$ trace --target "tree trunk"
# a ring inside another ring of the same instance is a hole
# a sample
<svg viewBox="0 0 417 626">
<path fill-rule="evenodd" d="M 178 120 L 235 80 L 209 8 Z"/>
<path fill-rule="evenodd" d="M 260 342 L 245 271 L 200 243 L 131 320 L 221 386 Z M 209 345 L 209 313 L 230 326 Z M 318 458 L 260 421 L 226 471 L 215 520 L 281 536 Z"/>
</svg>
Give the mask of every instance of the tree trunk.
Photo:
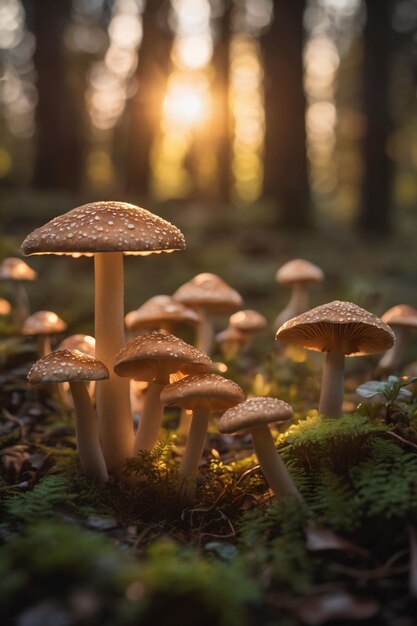
<svg viewBox="0 0 417 626">
<path fill-rule="evenodd" d="M 262 44 L 264 57 L 265 83 L 265 123 L 266 129 L 264 167 L 264 197 L 273 199 L 278 206 L 280 225 L 290 228 L 307 228 L 310 223 L 310 200 L 307 167 L 306 146 L 305 115 L 306 101 L 303 86 L 303 49 L 304 37 L 303 20 L 306 0 L 275 0 L 273 22 L 263 38 Z"/>
<path fill-rule="evenodd" d="M 77 103 L 68 83 L 68 75 L 63 42 L 64 32 L 70 12 L 71 4 L 68 0 L 35 0 L 31 5 L 29 15 L 32 19 L 33 31 L 36 38 L 36 46 L 34 60 L 37 76 L 38 102 L 36 112 L 37 135 L 34 185 L 39 188 L 64 188 L 74 192 L 79 190 L 83 173 L 84 153 L 81 105 Z"/>
<path fill-rule="evenodd" d="M 167 17 L 162 14 L 168 11 L 168 6 L 166 0 L 147 0 L 143 15 L 143 37 L 139 53 L 139 61 L 136 75 L 137 85 L 137 91 L 128 104 L 127 140 L 126 187 L 127 191 L 146 199 L 149 194 L 151 169 L 150 156 L 153 140 L 159 128 L 162 116 L 163 100 L 166 90 L 166 86 L 171 64 L 170 57 L 172 42 L 172 37 L 168 30 L 168 26 L 163 24 Z"/>
<path fill-rule="evenodd" d="M 390 226 L 391 182 L 392 167 L 387 152 L 387 145 L 391 127 L 389 96 L 390 22 L 389 0 L 366 0 L 365 4 L 367 16 L 364 32 L 363 96 L 363 105 L 366 118 L 366 129 L 363 145 L 364 173 L 362 188 L 362 204 L 359 217 L 359 227 L 363 232 L 373 234 L 382 234 L 388 231 Z"/>
</svg>

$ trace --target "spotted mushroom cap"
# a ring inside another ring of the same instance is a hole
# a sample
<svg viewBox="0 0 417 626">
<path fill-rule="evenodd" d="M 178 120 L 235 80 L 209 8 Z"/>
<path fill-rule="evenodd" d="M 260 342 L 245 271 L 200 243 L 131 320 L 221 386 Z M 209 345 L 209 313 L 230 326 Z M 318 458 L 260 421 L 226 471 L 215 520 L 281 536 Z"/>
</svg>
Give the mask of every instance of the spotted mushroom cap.
<svg viewBox="0 0 417 626">
<path fill-rule="evenodd" d="M 158 329 L 160 325 L 166 323 L 179 324 L 184 323 L 194 325 L 198 324 L 199 318 L 196 312 L 177 301 L 173 297 L 166 295 L 159 295 L 151 298 L 137 309 L 128 313 L 125 317 L 125 323 L 127 328 L 131 330 L 136 330 L 146 328 L 151 328 Z"/>
<path fill-rule="evenodd" d="M 243 332 L 254 333 L 264 330 L 267 326 L 267 321 L 265 317 L 257 311 L 248 309 L 246 310 L 239 311 L 230 316 L 229 321 L 229 325 L 234 328 Z"/>
<path fill-rule="evenodd" d="M 398 326 L 412 328 L 417 328 L 417 309 L 409 305 L 405 304 L 401 304 L 393 307 L 386 311 L 380 318 L 387 324 L 392 327 Z"/>
<path fill-rule="evenodd" d="M 28 374 L 28 382 L 32 384 L 49 383 L 74 382 L 84 382 L 107 379 L 109 378 L 109 372 L 105 365 L 101 362 L 90 356 L 75 350 L 60 350 L 51 353 L 35 362 Z"/>
<path fill-rule="evenodd" d="M 28 235 L 22 245 L 22 250 L 25 255 L 42 254 L 92 255 L 96 252 L 123 252 L 127 254 L 149 254 L 153 252 L 168 252 L 185 249 L 185 241 L 180 229 L 143 208 L 123 202 L 109 201 L 91 203 L 75 208 L 64 214 L 57 217 Z"/>
<path fill-rule="evenodd" d="M 218 426 L 219 431 L 224 434 L 233 434 L 243 430 L 251 429 L 259 426 L 277 422 L 283 422 L 291 420 L 293 416 L 293 411 L 290 405 L 283 401 L 272 397 L 253 397 L 238 405 L 226 411 L 219 421 Z"/>
<path fill-rule="evenodd" d="M 175 374 L 184 375 L 209 372 L 212 368 L 211 359 L 204 353 L 170 333 L 154 331 L 147 335 L 138 336 L 123 347 L 116 356 L 114 370 L 117 375 L 144 381 L 152 381 L 158 379 L 160 372 L 168 373 L 170 376 Z"/>
<path fill-rule="evenodd" d="M 242 304 L 242 299 L 238 292 L 228 285 L 225 281 L 215 274 L 209 273 L 203 273 L 196 276 L 192 279 L 178 288 L 173 296 L 176 300 L 192 308 L 201 308 L 211 312 L 220 314 L 229 312 L 239 308 Z"/>
<path fill-rule="evenodd" d="M 67 329 L 67 325 L 56 313 L 49 311 L 38 311 L 25 319 L 23 323 L 22 332 L 23 335 L 44 335 L 57 334 L 63 332 Z"/>
<path fill-rule="evenodd" d="M 229 326 L 224 330 L 216 334 L 215 339 L 217 344 L 222 345 L 222 344 L 233 343 L 242 346 L 246 345 L 248 342 L 248 337 L 242 332 L 236 328 Z"/>
<path fill-rule="evenodd" d="M 58 348 L 60 350 L 76 350 L 83 353 L 93 357 L 95 356 L 95 338 L 89 335 L 75 334 L 70 336 L 63 339 Z"/>
<path fill-rule="evenodd" d="M 319 306 L 292 319 L 283 324 L 276 333 L 276 339 L 312 350 L 326 352 L 334 350 L 342 352 L 346 355 L 358 356 L 380 352 L 388 350 L 394 344 L 395 336 L 391 328 L 380 319 L 362 308 L 350 302 L 336 301 Z"/>
<path fill-rule="evenodd" d="M 11 306 L 9 301 L 3 298 L 0 298 L 0 315 L 3 316 L 9 315 L 9 314 L 11 311 Z"/>
<path fill-rule="evenodd" d="M 286 263 L 280 268 L 278 270 L 276 274 L 276 281 L 281 284 L 289 284 L 297 282 L 320 282 L 324 280 L 324 273 L 318 266 L 304 259 L 295 259 Z"/>
<path fill-rule="evenodd" d="M 0 262 L 0 279 L 16 281 L 33 281 L 36 279 L 37 275 L 35 271 L 21 259 L 16 257 L 9 257 Z"/>
<path fill-rule="evenodd" d="M 213 412 L 223 412 L 233 406 L 244 401 L 245 396 L 241 388 L 234 382 L 221 376 L 214 374 L 208 374 L 204 375 L 198 375 L 188 376 L 163 388 L 161 395 L 161 403 L 165 405 L 175 405 L 188 410 L 201 410 Z"/>
</svg>

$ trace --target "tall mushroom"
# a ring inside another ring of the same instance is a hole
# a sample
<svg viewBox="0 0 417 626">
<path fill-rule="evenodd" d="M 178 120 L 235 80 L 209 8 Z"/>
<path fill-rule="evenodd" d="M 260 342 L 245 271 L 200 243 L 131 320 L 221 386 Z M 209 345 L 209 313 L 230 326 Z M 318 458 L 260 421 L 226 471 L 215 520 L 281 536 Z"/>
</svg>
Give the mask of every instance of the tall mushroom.
<svg viewBox="0 0 417 626">
<path fill-rule="evenodd" d="M 395 339 L 393 331 L 379 318 L 353 303 L 340 301 L 335 301 L 315 308 L 286 322 L 277 332 L 276 339 L 312 350 L 326 352 L 326 361 L 323 369 L 322 384 L 319 408 L 320 413 L 329 417 L 339 417 L 341 413 L 344 390 L 344 364 L 345 356 L 360 356 L 385 351 L 393 345 Z"/>
<path fill-rule="evenodd" d="M 244 394 L 241 388 L 234 382 L 214 374 L 188 376 L 167 386 L 161 391 L 161 401 L 163 405 L 176 406 L 193 411 L 192 421 L 186 444 L 185 452 L 181 462 L 179 470 L 181 480 L 179 488 L 179 494 L 189 501 L 194 497 L 199 463 L 203 453 L 205 440 L 209 421 L 210 413 L 221 413 L 244 400 Z"/>
<path fill-rule="evenodd" d="M 397 370 L 401 363 L 404 352 L 411 329 L 417 329 L 417 309 L 409 305 L 401 304 L 391 308 L 382 315 L 381 319 L 392 328 L 395 334 L 395 345 L 386 352 L 378 363 L 377 370 L 380 371 L 391 372 Z"/>
<path fill-rule="evenodd" d="M 51 352 L 51 336 L 64 332 L 67 328 L 67 324 L 55 313 L 51 311 L 39 311 L 34 313 L 25 319 L 22 328 L 22 334 L 25 335 L 37 337 L 39 348 L 39 353 L 40 357 L 45 356 Z"/>
<path fill-rule="evenodd" d="M 192 279 L 178 288 L 173 295 L 174 299 L 197 311 L 199 315 L 200 320 L 198 328 L 197 347 L 208 354 L 211 353 L 214 335 L 213 324 L 211 318 L 214 315 L 221 315 L 233 312 L 242 305 L 242 299 L 238 292 L 229 286 L 225 281 L 215 274 L 208 273 L 204 273 L 196 276 Z"/>
<path fill-rule="evenodd" d="M 165 330 L 171 333 L 177 325 L 188 324 L 194 326 L 198 325 L 199 319 L 196 312 L 177 301 L 173 297 L 166 295 L 158 295 L 149 299 L 141 306 L 137 309 L 130 312 L 125 316 L 125 324 L 127 329 L 132 332 L 146 330 Z"/>
<path fill-rule="evenodd" d="M 76 413 L 76 428 L 77 448 L 81 464 L 85 474 L 100 483 L 106 483 L 108 475 L 99 439 L 97 419 L 85 383 L 89 381 L 108 379 L 109 373 L 104 364 L 94 358 L 77 351 L 62 350 L 53 352 L 39 360 L 34 364 L 28 374 L 28 382 L 32 384 L 48 383 L 49 384 L 69 382 Z"/>
<path fill-rule="evenodd" d="M 170 382 L 170 378 L 176 375 L 185 376 L 191 374 L 209 372 L 212 368 L 212 363 L 208 356 L 175 336 L 165 332 L 153 332 L 148 335 L 139 336 L 126 344 L 116 356 L 114 370 L 117 375 L 137 380 L 149 382 L 142 414 L 140 418 L 135 440 L 134 451 L 145 450 L 151 450 L 154 446 L 158 439 L 163 410 L 160 398 L 161 390 Z"/>
<path fill-rule="evenodd" d="M 293 418 L 293 411 L 290 405 L 280 399 L 269 397 L 254 397 L 226 411 L 219 421 L 218 426 L 220 433 L 227 434 L 234 434 L 249 431 L 252 437 L 255 451 L 262 470 L 269 485 L 276 495 L 285 496 L 292 495 L 301 500 L 301 497 L 289 474 L 287 469 L 276 448 L 268 425 L 277 422 L 287 422 Z"/>
<path fill-rule="evenodd" d="M 311 284 L 324 281 L 324 273 L 318 266 L 304 259 L 295 259 L 284 264 L 276 273 L 276 281 L 280 284 L 290 286 L 292 289 L 291 297 L 286 307 L 277 317 L 275 321 L 275 328 L 279 328 L 284 323 L 290 319 L 301 314 L 309 309 L 309 289 Z"/>
<path fill-rule="evenodd" d="M 35 271 L 21 259 L 14 257 L 9 257 L 0 262 L 0 279 L 8 282 L 11 286 L 14 292 L 16 305 L 14 312 L 13 320 L 16 326 L 20 329 L 24 321 L 29 314 L 29 302 L 27 293 L 23 283 L 34 281 L 37 275 Z"/>
<path fill-rule="evenodd" d="M 123 255 L 143 255 L 185 249 L 185 243 L 182 232 L 170 223 L 142 208 L 122 202 L 105 201 L 90 203 L 76 208 L 56 218 L 31 233 L 23 242 L 22 249 L 24 254 L 65 254 L 73 256 L 94 256 L 95 272 L 95 322 L 96 356 L 111 370 L 114 357 L 124 344 L 124 300 Z M 119 378 L 111 371 L 109 380 L 97 382 L 96 395 L 102 447 L 108 469 L 117 471 L 121 467 L 124 459 L 132 453 L 134 437 L 129 398 L 129 382 Z"/>
</svg>

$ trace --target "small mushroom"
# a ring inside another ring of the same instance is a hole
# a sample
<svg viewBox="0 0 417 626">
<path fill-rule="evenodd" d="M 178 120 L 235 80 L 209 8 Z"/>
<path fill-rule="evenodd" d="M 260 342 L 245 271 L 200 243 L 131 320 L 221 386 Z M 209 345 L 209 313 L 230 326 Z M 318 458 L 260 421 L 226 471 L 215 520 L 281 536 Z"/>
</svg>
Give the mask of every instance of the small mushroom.
<svg viewBox="0 0 417 626">
<path fill-rule="evenodd" d="M 232 381 L 215 374 L 198 375 L 188 376 L 181 380 L 166 386 L 161 393 L 161 401 L 164 406 L 178 406 L 183 409 L 192 410 L 193 414 L 191 425 L 186 444 L 185 452 L 181 462 L 179 470 L 181 481 L 179 492 L 181 496 L 188 500 L 192 499 L 195 494 L 198 466 L 203 453 L 210 413 L 221 413 L 244 400 L 244 394 L 241 388 Z"/>
<path fill-rule="evenodd" d="M 35 271 L 21 259 L 14 257 L 9 257 L 0 262 L 0 279 L 8 282 L 13 290 L 15 295 L 16 307 L 14 313 L 14 322 L 17 328 L 21 328 L 24 321 L 29 314 L 29 302 L 27 293 L 23 283 L 34 281 L 37 275 Z"/>
<path fill-rule="evenodd" d="M 38 340 L 40 357 L 45 356 L 51 352 L 51 336 L 64 332 L 67 328 L 67 324 L 55 313 L 51 311 L 38 311 L 25 319 L 22 328 L 22 335 L 36 336 Z"/>
<path fill-rule="evenodd" d="M 254 397 L 226 411 L 219 421 L 218 426 L 220 433 L 227 434 L 235 434 L 243 431 L 250 431 L 256 455 L 266 479 L 269 485 L 276 495 L 285 496 L 291 495 L 301 500 L 301 496 L 289 474 L 287 469 L 276 448 L 268 425 L 272 423 L 290 421 L 293 416 L 293 411 L 290 405 L 280 399 L 269 397 Z"/>
<path fill-rule="evenodd" d="M 398 369 L 401 363 L 404 352 L 410 333 L 411 329 L 417 329 L 417 309 L 409 305 L 401 304 L 391 308 L 382 315 L 381 319 L 392 328 L 395 334 L 395 345 L 385 353 L 379 362 L 377 368 L 378 372 L 392 372 Z"/>
<path fill-rule="evenodd" d="M 309 309 L 309 289 L 312 283 L 321 282 L 324 280 L 324 273 L 319 267 L 308 261 L 303 259 L 295 259 L 284 264 L 276 273 L 276 280 L 279 284 L 291 286 L 292 288 L 291 298 L 284 310 L 278 315 L 275 321 L 275 328 L 279 328 L 283 324 L 290 319 L 301 314 Z"/>
<path fill-rule="evenodd" d="M 353 303 L 340 301 L 336 301 L 317 307 L 286 322 L 277 332 L 276 339 L 312 350 L 326 352 L 326 359 L 323 370 L 319 412 L 327 417 L 339 417 L 342 410 L 344 387 L 344 364 L 345 356 L 360 356 L 385 351 L 393 345 L 395 337 L 393 331 L 379 318 Z"/>
<path fill-rule="evenodd" d="M 225 359 L 230 360 L 236 356 L 240 348 L 247 345 L 249 340 L 248 335 L 234 327 L 229 326 L 229 327 L 219 333 L 216 334 L 215 338 Z"/>
<path fill-rule="evenodd" d="M 203 273 L 198 275 L 177 289 L 173 296 L 175 300 L 198 312 L 200 321 L 198 326 L 197 347 L 204 352 L 211 354 L 214 335 L 213 323 L 211 317 L 214 315 L 221 315 L 230 313 L 239 308 L 242 304 L 242 299 L 238 292 L 229 286 L 225 281 L 215 274 L 207 273 Z"/>
<path fill-rule="evenodd" d="M 60 350 L 76 350 L 85 354 L 89 356 L 95 357 L 95 338 L 89 335 L 79 334 L 75 334 L 67 337 L 63 339 L 58 348 Z"/>
<path fill-rule="evenodd" d="M 0 316 L 7 316 L 10 314 L 11 310 L 11 306 L 9 301 L 3 298 L 0 298 Z"/>
<path fill-rule="evenodd" d="M 108 371 L 104 364 L 92 357 L 77 351 L 61 350 L 51 353 L 36 362 L 28 373 L 28 382 L 32 384 L 69 382 L 76 413 L 76 426 L 77 448 L 83 470 L 85 474 L 100 483 L 105 483 L 108 479 L 108 474 L 99 439 L 97 418 L 85 383 L 89 381 L 106 379 L 109 375 Z"/>
<path fill-rule="evenodd" d="M 151 298 L 137 309 L 128 313 L 125 317 L 125 325 L 128 330 L 134 332 L 145 330 L 164 330 L 171 332 L 178 326 L 182 324 L 188 324 L 194 326 L 198 324 L 199 318 L 196 312 L 177 301 L 173 297 L 166 295 L 159 295 Z"/>
<path fill-rule="evenodd" d="M 212 362 L 208 356 L 170 333 L 156 331 L 149 334 L 137 337 L 125 345 L 116 356 L 114 370 L 118 376 L 149 382 L 143 410 L 135 438 L 134 451 L 145 450 L 151 450 L 158 440 L 163 410 L 160 398 L 161 390 L 169 383 L 172 376 L 182 376 L 190 374 L 209 372 L 212 368 Z"/>
</svg>

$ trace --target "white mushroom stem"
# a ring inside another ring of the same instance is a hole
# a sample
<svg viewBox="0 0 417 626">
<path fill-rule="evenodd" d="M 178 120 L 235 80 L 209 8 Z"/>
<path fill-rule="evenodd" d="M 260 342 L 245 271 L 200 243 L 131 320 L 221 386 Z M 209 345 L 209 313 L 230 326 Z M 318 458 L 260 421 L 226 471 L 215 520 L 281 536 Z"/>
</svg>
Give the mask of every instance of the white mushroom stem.
<svg viewBox="0 0 417 626">
<path fill-rule="evenodd" d="M 191 426 L 192 418 L 192 414 L 191 412 L 186 410 L 187 409 L 182 409 L 180 414 L 180 418 L 178 427 L 177 432 L 180 435 L 187 437 Z"/>
<path fill-rule="evenodd" d="M 197 328 L 197 348 L 201 351 L 205 353 L 210 355 L 211 353 L 214 340 L 214 332 L 212 320 L 206 311 L 202 309 L 198 309 L 199 318 L 199 322 Z"/>
<path fill-rule="evenodd" d="M 156 381 L 150 382 L 147 389 L 142 413 L 139 419 L 139 423 L 135 438 L 134 451 L 136 453 L 141 450 L 152 450 L 159 438 L 160 431 L 164 407 L 161 403 L 160 398 L 161 391 L 169 382 L 169 376 L 167 375 Z"/>
<path fill-rule="evenodd" d="M 13 320 L 17 327 L 21 328 L 25 319 L 29 316 L 29 301 L 26 289 L 20 282 L 15 281 L 11 281 L 15 296 L 16 307 L 13 314 Z"/>
<path fill-rule="evenodd" d="M 124 289 L 123 254 L 118 252 L 114 253 L 95 253 L 95 322 L 96 358 L 104 363 L 110 372 L 110 376 L 108 380 L 97 381 L 96 392 L 97 413 L 99 421 L 100 438 L 105 460 L 109 470 L 120 471 L 125 459 L 132 454 L 134 442 L 133 422 L 130 409 L 129 380 L 115 375 L 113 371 L 114 357 L 124 344 Z"/>
<path fill-rule="evenodd" d="M 278 328 L 287 321 L 308 310 L 309 308 L 309 297 L 308 282 L 295 282 L 292 287 L 292 291 L 290 299 L 286 307 L 277 317 L 275 321 L 275 327 Z"/>
<path fill-rule="evenodd" d="M 343 398 L 344 394 L 344 367 L 345 355 L 341 352 L 334 350 L 326 353 L 326 357 L 323 369 L 321 392 L 319 406 L 319 413 L 328 417 L 336 418 L 340 416 L 342 411 Z"/>
<path fill-rule="evenodd" d="M 38 347 L 39 357 L 42 358 L 46 356 L 52 352 L 51 339 L 52 338 L 48 335 L 38 335 L 37 339 Z"/>
<path fill-rule="evenodd" d="M 179 471 L 181 482 L 179 488 L 179 494 L 186 499 L 190 500 L 194 498 L 196 487 L 196 479 L 198 472 L 199 463 L 203 454 L 204 448 L 209 422 L 209 412 L 201 410 L 194 410 L 190 430 L 188 436 L 184 455 L 180 464 Z"/>
<path fill-rule="evenodd" d="M 80 459 L 81 465 L 86 476 L 90 477 L 103 484 L 108 481 L 108 474 L 99 438 L 98 423 L 86 385 L 82 382 L 70 382 L 70 387 L 76 413 L 76 426 L 77 448 Z"/>
<path fill-rule="evenodd" d="M 281 496 L 286 496 L 291 495 L 296 497 L 300 500 L 303 500 L 276 448 L 270 431 L 268 425 L 261 425 L 251 429 L 251 433 L 255 452 L 267 482 L 276 495 Z"/>
<path fill-rule="evenodd" d="M 376 370 L 393 371 L 398 369 L 401 363 L 404 352 L 409 334 L 409 330 L 403 327 L 396 326 L 394 330 L 395 334 L 395 344 L 388 350 L 387 350 L 379 362 Z"/>
</svg>

